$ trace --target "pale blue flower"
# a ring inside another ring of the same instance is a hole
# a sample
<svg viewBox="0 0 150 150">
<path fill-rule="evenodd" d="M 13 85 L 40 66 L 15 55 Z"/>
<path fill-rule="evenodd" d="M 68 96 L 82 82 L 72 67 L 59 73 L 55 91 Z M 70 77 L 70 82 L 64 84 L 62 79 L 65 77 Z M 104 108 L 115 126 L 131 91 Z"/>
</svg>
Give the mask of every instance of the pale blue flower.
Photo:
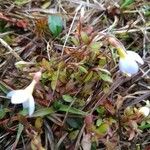
<svg viewBox="0 0 150 150">
<path fill-rule="evenodd" d="M 32 81 L 29 86 L 28 86 L 24 89 L 22 89 L 11 91 L 7 94 L 7 97 L 11 99 L 11 103 L 14 104 L 21 104 L 24 106 L 22 107 L 28 109 L 28 111 L 29 117 L 30 115 L 31 117 L 34 112 L 35 108 L 35 103 L 34 99 L 32 95 L 34 88 L 36 84 L 39 80 L 41 76 L 41 72 L 40 71 L 36 73 L 35 73 L 34 77 Z"/>
<path fill-rule="evenodd" d="M 145 116 L 146 117 L 148 117 L 150 114 L 150 108 L 146 106 L 144 106 L 140 108 L 139 111 L 139 112 Z"/>
<path fill-rule="evenodd" d="M 144 64 L 144 62 L 140 56 L 135 52 L 131 51 L 126 51 L 126 54 L 122 57 L 120 57 L 119 62 L 119 67 L 120 71 L 129 76 L 130 76 L 137 73 L 139 70 L 139 64 L 142 64 L 140 65 Z"/>
</svg>

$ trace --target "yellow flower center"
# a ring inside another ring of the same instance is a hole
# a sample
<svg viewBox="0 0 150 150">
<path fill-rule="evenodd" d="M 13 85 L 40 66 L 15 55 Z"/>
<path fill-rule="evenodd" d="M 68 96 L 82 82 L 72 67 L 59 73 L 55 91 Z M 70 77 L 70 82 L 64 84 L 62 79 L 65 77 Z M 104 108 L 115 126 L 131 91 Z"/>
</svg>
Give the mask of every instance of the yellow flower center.
<svg viewBox="0 0 150 150">
<path fill-rule="evenodd" d="M 117 49 L 118 54 L 120 58 L 125 58 L 127 54 L 125 50 L 124 50 L 120 47 L 115 48 Z"/>
</svg>

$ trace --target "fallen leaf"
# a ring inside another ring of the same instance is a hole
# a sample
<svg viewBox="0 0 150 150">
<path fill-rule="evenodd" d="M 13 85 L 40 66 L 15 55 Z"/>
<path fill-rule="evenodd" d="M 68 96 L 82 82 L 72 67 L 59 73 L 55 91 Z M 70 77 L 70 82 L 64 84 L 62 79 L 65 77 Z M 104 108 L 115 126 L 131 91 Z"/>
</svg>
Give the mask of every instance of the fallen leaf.
<svg viewBox="0 0 150 150">
<path fill-rule="evenodd" d="M 84 150 L 91 150 L 91 144 L 92 146 L 91 142 L 92 144 L 91 139 L 91 135 L 89 134 L 83 134 L 83 139 L 82 137 L 81 145 L 83 149 Z"/>
</svg>

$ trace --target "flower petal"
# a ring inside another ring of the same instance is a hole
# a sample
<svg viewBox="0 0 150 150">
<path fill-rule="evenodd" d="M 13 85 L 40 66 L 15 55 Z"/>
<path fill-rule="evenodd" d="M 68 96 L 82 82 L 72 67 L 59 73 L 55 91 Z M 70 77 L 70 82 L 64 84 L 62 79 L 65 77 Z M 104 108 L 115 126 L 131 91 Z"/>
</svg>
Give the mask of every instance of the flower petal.
<svg viewBox="0 0 150 150">
<path fill-rule="evenodd" d="M 139 68 L 138 64 L 135 62 L 137 61 L 135 61 L 129 57 L 127 55 L 124 59 L 120 59 L 119 62 L 119 67 L 120 71 L 126 74 L 131 75 L 136 74 L 138 72 Z"/>
<path fill-rule="evenodd" d="M 127 51 L 128 56 L 132 58 L 130 59 L 133 59 L 137 62 L 142 65 L 144 64 L 144 62 L 140 55 L 133 51 Z"/>
<path fill-rule="evenodd" d="M 9 98 L 11 98 L 11 103 L 14 104 L 19 104 L 24 102 L 28 100 L 29 96 L 29 94 L 24 90 L 15 90 L 10 92 L 7 94 L 8 99 Z"/>
<path fill-rule="evenodd" d="M 11 98 L 14 94 L 16 91 L 15 90 L 13 91 L 8 92 L 6 96 L 7 98 Z"/>
<path fill-rule="evenodd" d="M 28 109 L 29 113 L 29 117 L 30 115 L 31 117 L 34 112 L 35 108 L 35 104 L 33 96 L 31 95 L 28 100 L 29 101 L 25 101 L 23 104 L 23 107 Z"/>
<path fill-rule="evenodd" d="M 149 116 L 150 112 L 150 108 L 145 106 L 144 106 L 140 108 L 139 111 L 141 113 L 146 117 Z"/>
</svg>

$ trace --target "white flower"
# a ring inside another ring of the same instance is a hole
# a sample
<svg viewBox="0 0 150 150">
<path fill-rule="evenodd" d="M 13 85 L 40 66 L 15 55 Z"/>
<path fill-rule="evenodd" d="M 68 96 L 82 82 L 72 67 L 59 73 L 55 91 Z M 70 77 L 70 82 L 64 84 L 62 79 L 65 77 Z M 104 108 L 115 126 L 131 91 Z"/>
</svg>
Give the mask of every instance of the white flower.
<svg viewBox="0 0 150 150">
<path fill-rule="evenodd" d="M 144 64 L 144 62 L 140 56 L 135 52 L 131 51 L 126 51 L 125 55 L 120 56 L 119 63 L 119 67 L 120 71 L 130 76 L 137 73 L 139 70 L 139 64 L 142 64 L 140 65 Z"/>
<path fill-rule="evenodd" d="M 130 76 L 137 73 L 139 70 L 139 64 L 142 64 L 140 65 L 144 64 L 144 62 L 140 56 L 135 52 L 131 51 L 126 51 L 126 50 L 123 44 L 116 38 L 112 36 L 108 36 L 107 38 L 109 43 L 116 48 L 117 51 L 120 58 L 119 61 L 119 67 L 120 71 L 129 76 Z"/>
<path fill-rule="evenodd" d="M 40 71 L 36 73 L 35 73 L 34 77 L 32 81 L 29 86 L 28 86 L 24 89 L 16 90 L 12 91 L 7 94 L 7 97 L 11 99 L 11 103 L 14 104 L 21 104 L 22 102 L 23 108 L 27 108 L 29 113 L 29 117 L 30 116 L 34 113 L 35 108 L 35 104 L 34 99 L 32 95 L 34 88 L 36 84 L 39 80 L 41 76 L 41 72 Z"/>
<path fill-rule="evenodd" d="M 144 106 L 140 108 L 139 111 L 139 112 L 145 116 L 145 117 L 149 116 L 150 112 L 150 108 L 146 106 Z"/>
</svg>

